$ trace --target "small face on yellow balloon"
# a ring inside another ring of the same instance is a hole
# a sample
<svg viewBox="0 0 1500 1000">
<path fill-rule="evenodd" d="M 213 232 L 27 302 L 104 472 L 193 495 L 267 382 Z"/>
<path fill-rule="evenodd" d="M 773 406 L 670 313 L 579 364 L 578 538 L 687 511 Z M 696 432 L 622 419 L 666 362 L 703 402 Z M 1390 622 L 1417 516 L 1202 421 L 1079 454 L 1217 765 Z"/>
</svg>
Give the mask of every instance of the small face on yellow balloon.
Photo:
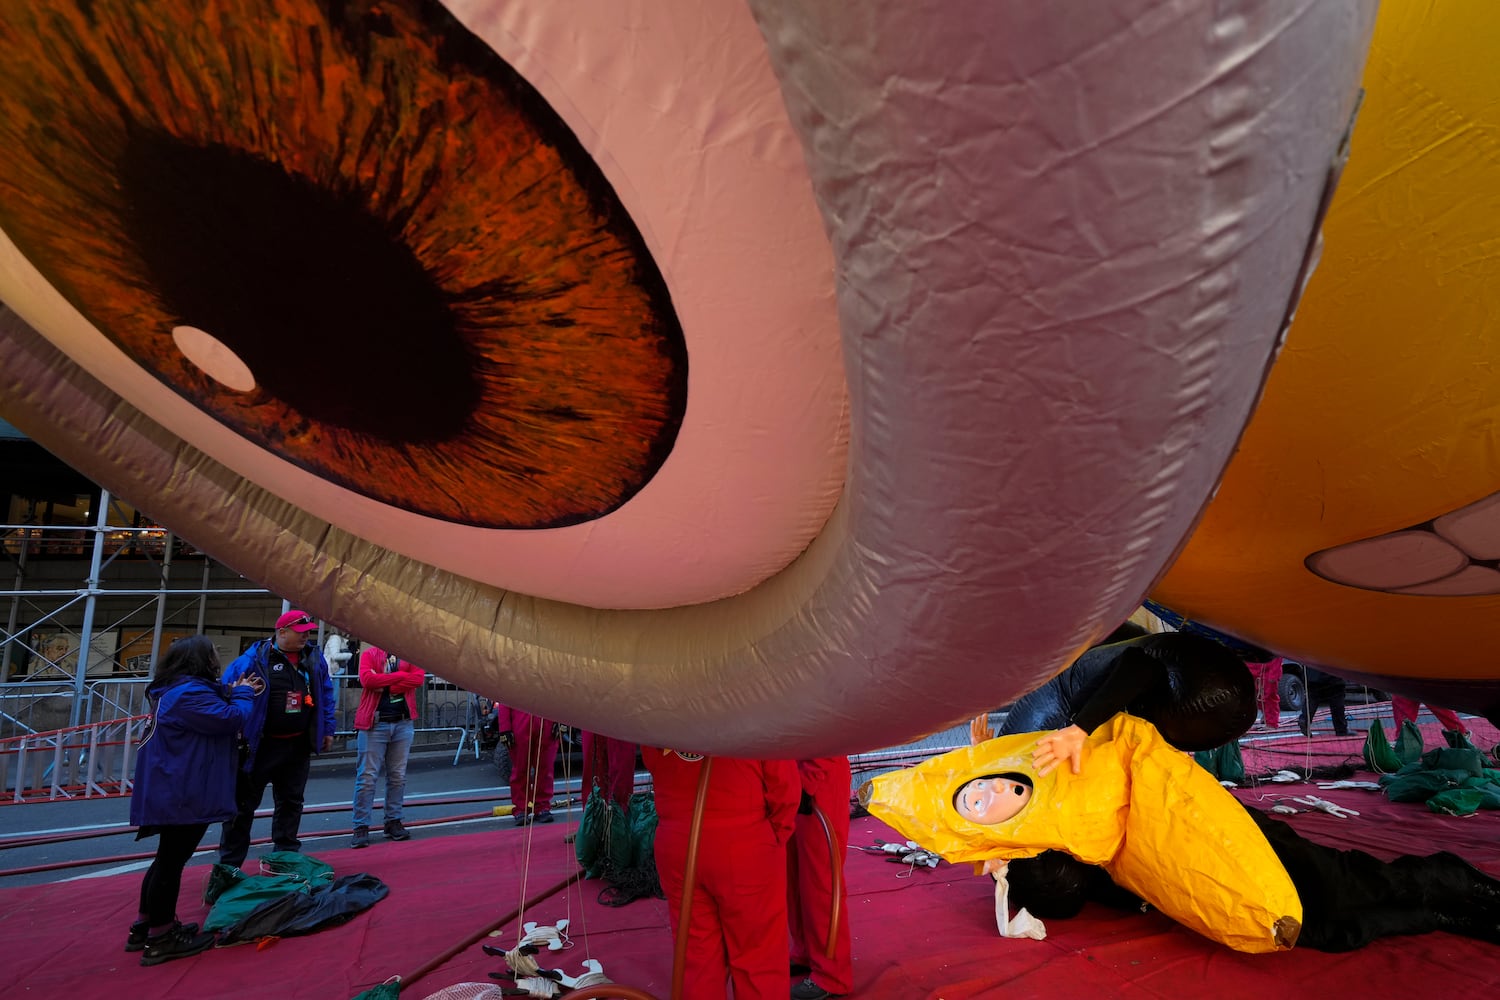
<svg viewBox="0 0 1500 1000">
<path fill-rule="evenodd" d="M 954 796 L 954 807 L 962 818 L 977 824 L 992 825 L 1004 822 L 1018 815 L 1032 800 L 1031 780 L 1022 773 L 1010 773 L 981 776 L 967 781 Z"/>
</svg>

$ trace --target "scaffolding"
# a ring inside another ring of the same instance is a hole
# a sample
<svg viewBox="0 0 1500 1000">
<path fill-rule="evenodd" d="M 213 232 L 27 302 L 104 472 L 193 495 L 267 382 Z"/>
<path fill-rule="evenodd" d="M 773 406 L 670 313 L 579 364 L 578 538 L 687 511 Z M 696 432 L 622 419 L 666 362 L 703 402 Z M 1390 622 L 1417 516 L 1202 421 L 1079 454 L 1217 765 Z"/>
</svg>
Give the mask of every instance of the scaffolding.
<svg viewBox="0 0 1500 1000">
<path fill-rule="evenodd" d="M 0 525 L 0 551 L 13 570 L 11 588 L 0 593 L 8 605 L 0 638 L 0 739 L 127 717 L 144 713 L 144 689 L 165 646 L 182 634 L 210 635 L 226 664 L 253 640 L 266 637 L 269 623 L 286 603 L 263 588 L 255 586 L 101 489 L 92 504 L 87 524 L 49 523 L 32 502 L 22 523 Z"/>
<path fill-rule="evenodd" d="M 96 487 L 78 496 L 72 522 L 53 516 L 54 503 L 23 499 L 10 510 L 25 515 L 19 523 L 0 524 L 0 556 L 12 569 L 10 590 L 0 591 L 6 606 L 0 638 L 0 747 L 34 750 L 45 743 L 70 768 L 89 757 L 81 734 L 136 720 L 151 711 L 145 693 L 160 656 L 176 637 L 207 635 L 226 665 L 256 641 L 269 637 L 275 617 L 290 606 L 284 599 L 248 581 L 104 490 Z M 458 744 L 459 754 L 478 737 L 472 695 L 441 680 L 429 669 L 429 682 L 419 694 L 421 721 L 416 743 L 423 746 Z M 351 736 L 358 699 L 356 640 L 321 622 L 316 641 L 328 659 L 335 686 L 338 731 Z M 12 785 L 21 796 L 20 768 L 9 774 L 0 762 L 0 791 Z M 45 785 L 55 777 L 34 776 Z"/>
</svg>

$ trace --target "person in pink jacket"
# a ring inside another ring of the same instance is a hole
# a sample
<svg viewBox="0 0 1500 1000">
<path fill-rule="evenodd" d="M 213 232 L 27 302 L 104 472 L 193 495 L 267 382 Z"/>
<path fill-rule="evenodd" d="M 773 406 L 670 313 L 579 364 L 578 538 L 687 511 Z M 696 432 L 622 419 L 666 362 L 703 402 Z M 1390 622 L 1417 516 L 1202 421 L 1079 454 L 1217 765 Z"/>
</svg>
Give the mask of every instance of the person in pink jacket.
<svg viewBox="0 0 1500 1000">
<path fill-rule="evenodd" d="M 402 824 L 407 764 L 418 713 L 416 691 L 424 685 L 425 670 L 371 644 L 360 653 L 359 676 L 362 692 L 355 718 L 358 760 L 353 806 L 352 848 L 367 848 L 376 786 L 382 772 L 386 775 L 383 811 L 385 839 L 396 841 L 407 841 L 411 835 Z"/>
<path fill-rule="evenodd" d="M 496 703 L 495 707 L 500 738 L 511 756 L 512 766 L 510 784 L 514 821 L 518 827 L 530 822 L 549 823 L 555 821 L 551 811 L 554 788 L 554 774 L 558 745 L 558 724 L 536 715 Z"/>
</svg>

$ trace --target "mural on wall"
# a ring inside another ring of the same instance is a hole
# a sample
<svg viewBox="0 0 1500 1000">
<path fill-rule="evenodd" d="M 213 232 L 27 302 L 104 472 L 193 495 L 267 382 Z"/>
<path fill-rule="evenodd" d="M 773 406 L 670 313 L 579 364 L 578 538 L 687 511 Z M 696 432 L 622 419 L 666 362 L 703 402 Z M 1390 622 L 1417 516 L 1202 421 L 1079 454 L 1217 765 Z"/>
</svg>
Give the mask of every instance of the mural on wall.
<svg viewBox="0 0 1500 1000">
<path fill-rule="evenodd" d="M 337 4 L 217 0 L 174 18 L 156 5 L 80 2 L 16 9 L 0 27 L 0 43 L 10 55 L 0 67 L 0 227 L 73 306 L 157 379 L 251 441 L 357 493 L 432 518 L 484 527 L 543 528 L 584 522 L 615 510 L 649 481 L 670 453 L 686 407 L 687 351 L 664 280 L 606 178 L 567 127 L 530 85 L 437 3 L 408 0 Z M 89 225 L 59 227 L 58 218 L 89 219 Z"/>
<path fill-rule="evenodd" d="M 70 681 L 77 673 L 80 637 L 77 632 L 64 628 L 39 628 L 31 631 L 26 642 L 17 644 L 13 649 L 12 674 L 6 680 L 28 679 L 35 681 Z M 86 676 L 108 675 L 114 673 L 118 635 L 112 631 L 93 633 L 90 638 L 90 650 L 86 670 Z"/>
<path fill-rule="evenodd" d="M 152 644 L 153 632 L 149 630 L 122 631 L 120 647 L 116 656 L 115 673 L 146 677 L 152 668 Z M 198 634 L 192 630 L 167 628 L 162 630 L 156 653 L 157 663 L 175 641 Z"/>
</svg>

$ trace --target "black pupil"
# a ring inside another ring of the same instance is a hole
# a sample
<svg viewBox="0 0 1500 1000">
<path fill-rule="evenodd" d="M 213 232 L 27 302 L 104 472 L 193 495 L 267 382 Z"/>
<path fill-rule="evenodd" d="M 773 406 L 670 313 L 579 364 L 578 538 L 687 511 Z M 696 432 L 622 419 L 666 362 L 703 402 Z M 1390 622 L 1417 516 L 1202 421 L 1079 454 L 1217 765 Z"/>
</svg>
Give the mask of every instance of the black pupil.
<svg viewBox="0 0 1500 1000">
<path fill-rule="evenodd" d="M 160 131 L 135 129 L 119 170 L 129 233 L 167 307 L 182 322 L 218 338 L 250 368 L 260 388 L 312 419 L 393 442 L 434 443 L 463 432 L 481 396 L 472 359 L 442 294 L 392 227 L 368 213 L 356 193 L 325 190 L 270 163 L 227 147 L 190 145 Z"/>
</svg>

